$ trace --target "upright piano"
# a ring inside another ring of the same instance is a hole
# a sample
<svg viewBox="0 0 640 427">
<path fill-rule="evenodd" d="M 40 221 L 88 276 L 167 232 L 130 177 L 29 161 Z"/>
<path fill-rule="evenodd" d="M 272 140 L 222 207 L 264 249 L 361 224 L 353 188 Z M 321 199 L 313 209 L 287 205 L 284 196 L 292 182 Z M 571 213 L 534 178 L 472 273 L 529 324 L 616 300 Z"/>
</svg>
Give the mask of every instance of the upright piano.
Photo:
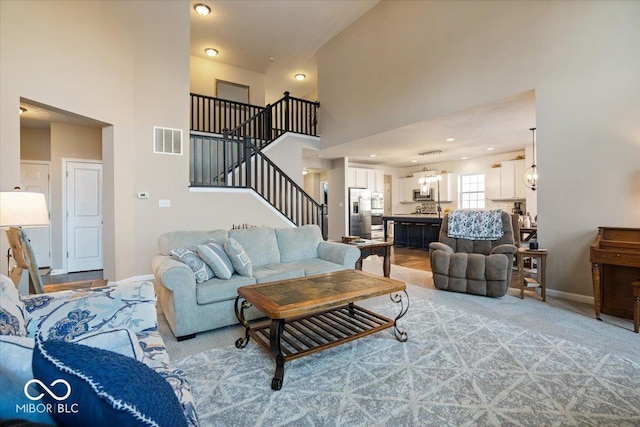
<svg viewBox="0 0 640 427">
<path fill-rule="evenodd" d="M 592 265 L 592 271 L 596 317 L 600 320 L 600 313 L 633 319 L 633 300 L 631 283 L 640 279 L 640 228 L 600 227 L 594 243 L 590 248 L 590 261 Z"/>
</svg>

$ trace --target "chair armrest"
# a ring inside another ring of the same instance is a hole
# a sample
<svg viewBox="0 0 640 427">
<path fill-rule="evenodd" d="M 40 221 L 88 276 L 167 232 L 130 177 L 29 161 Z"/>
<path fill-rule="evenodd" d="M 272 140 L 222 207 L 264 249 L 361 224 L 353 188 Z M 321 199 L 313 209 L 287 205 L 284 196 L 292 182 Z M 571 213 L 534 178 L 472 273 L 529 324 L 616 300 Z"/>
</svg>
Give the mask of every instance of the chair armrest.
<svg viewBox="0 0 640 427">
<path fill-rule="evenodd" d="M 449 254 L 453 254 L 454 253 L 453 249 L 449 246 L 443 243 L 439 242 L 431 242 L 429 245 L 429 249 L 430 253 L 436 250 L 440 250 L 444 251 Z"/>
<path fill-rule="evenodd" d="M 344 244 L 336 242 L 321 241 L 318 246 L 318 257 L 324 260 L 339 264 L 349 269 L 355 268 L 355 264 L 360 257 L 361 254 L 360 249 L 352 245 Z"/>
<path fill-rule="evenodd" d="M 158 254 L 152 258 L 152 271 L 157 282 L 172 291 L 183 289 L 195 293 L 196 282 L 194 273 L 187 265 L 169 256 Z"/>
<path fill-rule="evenodd" d="M 490 251 L 490 254 L 496 254 L 515 255 L 517 252 L 517 248 L 515 245 L 507 244 L 503 244 L 495 247 Z"/>
</svg>

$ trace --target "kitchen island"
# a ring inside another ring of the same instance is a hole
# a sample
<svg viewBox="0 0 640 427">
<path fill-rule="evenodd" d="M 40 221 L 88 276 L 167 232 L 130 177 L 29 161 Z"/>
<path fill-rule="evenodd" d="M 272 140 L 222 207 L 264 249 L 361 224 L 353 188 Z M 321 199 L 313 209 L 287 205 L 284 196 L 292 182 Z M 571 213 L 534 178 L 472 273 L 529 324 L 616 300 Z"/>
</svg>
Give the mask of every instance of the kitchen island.
<svg viewBox="0 0 640 427">
<path fill-rule="evenodd" d="M 429 243 L 438 241 L 438 237 L 442 220 L 438 215 L 430 214 L 396 214 L 398 215 L 382 216 L 384 232 L 384 241 L 387 241 L 388 233 L 388 224 L 391 220 L 394 225 L 394 246 L 401 247 L 416 248 L 428 250 Z"/>
</svg>

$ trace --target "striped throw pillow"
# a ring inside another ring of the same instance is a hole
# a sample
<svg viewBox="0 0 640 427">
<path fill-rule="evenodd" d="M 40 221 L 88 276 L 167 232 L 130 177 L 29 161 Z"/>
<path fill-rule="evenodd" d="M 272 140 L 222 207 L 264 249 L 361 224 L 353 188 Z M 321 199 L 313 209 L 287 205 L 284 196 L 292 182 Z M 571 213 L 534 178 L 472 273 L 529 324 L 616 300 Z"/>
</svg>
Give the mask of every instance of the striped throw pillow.
<svg viewBox="0 0 640 427">
<path fill-rule="evenodd" d="M 199 255 L 212 270 L 217 277 L 223 279 L 230 279 L 234 271 L 233 265 L 222 246 L 213 241 L 209 241 L 206 245 L 197 245 L 196 248 Z"/>
</svg>

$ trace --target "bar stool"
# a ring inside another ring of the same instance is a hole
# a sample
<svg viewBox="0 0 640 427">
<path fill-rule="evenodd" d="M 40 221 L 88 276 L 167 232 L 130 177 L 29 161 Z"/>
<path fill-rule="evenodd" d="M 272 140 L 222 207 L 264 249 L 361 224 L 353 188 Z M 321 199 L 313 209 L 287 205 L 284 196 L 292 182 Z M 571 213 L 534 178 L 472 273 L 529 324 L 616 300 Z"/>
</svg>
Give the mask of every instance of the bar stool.
<svg viewBox="0 0 640 427">
<path fill-rule="evenodd" d="M 399 222 L 395 223 L 394 238 L 394 246 L 402 247 L 406 247 L 408 244 L 408 227 L 409 223 Z"/>
<path fill-rule="evenodd" d="M 632 288 L 632 292 L 634 299 L 633 311 L 634 313 L 634 332 L 639 334 L 640 326 L 640 280 L 631 283 Z"/>
</svg>

